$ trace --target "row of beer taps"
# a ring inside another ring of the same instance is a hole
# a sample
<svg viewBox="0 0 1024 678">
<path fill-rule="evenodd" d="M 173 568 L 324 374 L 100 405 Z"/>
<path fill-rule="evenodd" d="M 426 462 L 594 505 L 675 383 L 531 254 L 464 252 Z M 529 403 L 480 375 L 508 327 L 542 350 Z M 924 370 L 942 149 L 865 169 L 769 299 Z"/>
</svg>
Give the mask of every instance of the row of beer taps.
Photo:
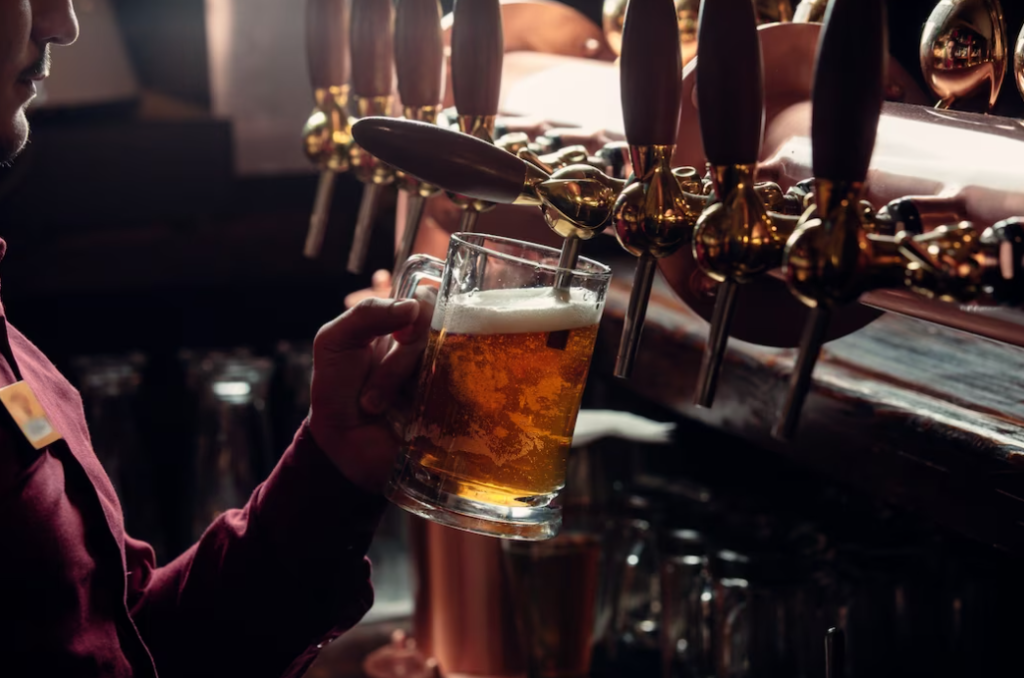
<svg viewBox="0 0 1024 678">
<path fill-rule="evenodd" d="M 325 169 L 307 250 L 319 248 L 332 174 L 351 166 L 371 188 L 397 177 L 412 197 L 398 264 L 409 254 L 423 202 L 433 191 L 446 190 L 464 210 L 462 229 L 473 230 L 477 214 L 495 204 L 537 205 L 549 227 L 564 238 L 560 267 L 573 269 L 584 242 L 609 228 L 638 261 L 614 374 L 628 378 L 633 368 L 658 260 L 689 246 L 702 271 L 720 284 L 695 397 L 698 406 L 712 407 L 737 294 L 766 275 L 782 275 L 793 294 L 811 309 L 786 401 L 773 434 L 785 440 L 793 437 L 833 312 L 871 289 L 910 289 L 925 297 L 963 304 L 1020 304 L 1024 299 L 1024 218 L 986 225 L 959 222 L 936 226 L 918 215 L 920 200 L 908 197 L 877 210 L 862 199 L 883 102 L 888 56 L 884 0 L 830 0 L 825 11 L 814 76 L 812 133 L 814 178 L 783 191 L 776 184 L 756 183 L 765 118 L 762 63 L 754 4 L 749 0 L 702 0 L 698 25 L 700 53 L 696 68 L 699 120 L 709 171 L 672 167 L 681 109 L 681 55 L 674 0 L 631 0 L 626 8 L 621 38 L 620 76 L 626 143 L 610 145 L 594 156 L 577 147 L 544 157 L 522 139 L 493 143 L 501 67 L 501 14 L 498 0 L 455 0 L 451 69 L 459 132 L 437 124 L 443 63 L 437 0 L 397 0 L 395 55 L 404 119 L 386 117 L 390 103 L 390 39 L 361 46 L 361 40 L 390 21 L 391 0 L 352 0 L 352 63 L 370 53 L 388 66 L 386 79 L 378 63 L 351 82 L 361 120 L 353 123 L 345 114 L 347 60 L 322 46 L 344 44 L 336 14 L 347 0 L 309 0 L 311 71 L 318 107 L 307 128 L 307 151 Z M 365 191 L 349 270 L 360 269 L 376 191 Z"/>
<path fill-rule="evenodd" d="M 547 146 L 516 132 L 496 136 L 503 53 L 502 23 L 499 2 L 458 2 L 453 13 L 450 53 L 451 84 L 455 107 L 451 121 L 441 106 L 444 82 L 445 54 L 440 6 L 437 0 L 403 0 L 395 5 L 389 0 L 307 0 L 307 39 L 309 71 L 316 105 L 303 130 L 304 150 L 311 161 L 322 171 L 305 246 L 306 257 L 317 258 L 322 250 L 336 176 L 350 170 L 365 186 L 349 253 L 347 271 L 358 275 L 364 271 L 381 189 L 394 183 L 408 195 L 403 235 L 396 254 L 396 268 L 408 257 L 413 248 L 426 201 L 442 189 L 394 165 L 384 163 L 355 143 L 351 126 L 362 117 L 389 116 L 396 111 L 392 93 L 395 74 L 403 119 L 452 128 L 510 153 L 522 152 L 536 164 L 548 167 L 586 161 L 615 171 L 622 144 L 611 144 L 603 152 L 604 159 L 589 156 L 582 146 L 571 146 L 540 156 Z M 448 190 L 448 197 L 463 210 L 459 231 L 474 232 L 479 215 L 493 208 L 494 202 Z"/>
</svg>

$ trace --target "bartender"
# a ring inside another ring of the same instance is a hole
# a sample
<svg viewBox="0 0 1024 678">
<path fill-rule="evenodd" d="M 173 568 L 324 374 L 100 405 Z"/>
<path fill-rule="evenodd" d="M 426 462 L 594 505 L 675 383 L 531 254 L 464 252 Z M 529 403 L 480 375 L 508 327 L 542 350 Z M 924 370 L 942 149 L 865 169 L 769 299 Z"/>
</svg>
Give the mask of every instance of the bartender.
<svg viewBox="0 0 1024 678">
<path fill-rule="evenodd" d="M 302 675 L 321 647 L 359 621 L 373 603 L 366 552 L 386 502 L 381 494 L 397 450 L 397 440 L 383 417 L 414 372 L 423 350 L 429 314 L 418 301 L 367 300 L 321 328 L 315 339 L 310 413 L 275 469 L 242 509 L 228 511 L 215 520 L 197 543 L 173 562 L 158 567 L 152 547 L 127 535 L 116 493 L 92 449 L 79 395 L 40 351 L 9 323 L 0 303 L 0 539 L 0 676 L 82 678 L 243 676 L 250 678 Z M 50 45 L 71 45 L 79 30 L 71 0 L 0 0 L 0 164 L 12 162 L 29 138 L 25 109 L 48 72 Z M 395 347 L 383 358 L 372 349 L 375 338 L 394 335 Z M 69 326 L 68 333 L 88 330 Z"/>
</svg>

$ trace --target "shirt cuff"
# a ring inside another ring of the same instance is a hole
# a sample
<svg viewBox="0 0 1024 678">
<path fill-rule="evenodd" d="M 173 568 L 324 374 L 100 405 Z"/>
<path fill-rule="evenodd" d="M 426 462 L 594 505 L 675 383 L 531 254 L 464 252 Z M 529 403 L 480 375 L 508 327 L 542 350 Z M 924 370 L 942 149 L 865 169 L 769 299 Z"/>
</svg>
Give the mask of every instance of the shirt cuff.
<svg viewBox="0 0 1024 678">
<path fill-rule="evenodd" d="M 261 530 L 265 531 L 275 547 L 289 553 L 305 565 L 314 565 L 318 570 L 331 561 L 364 557 L 387 504 L 383 496 L 363 490 L 347 479 L 316 443 L 305 421 L 274 470 L 259 490 L 255 505 L 255 511 Z"/>
</svg>

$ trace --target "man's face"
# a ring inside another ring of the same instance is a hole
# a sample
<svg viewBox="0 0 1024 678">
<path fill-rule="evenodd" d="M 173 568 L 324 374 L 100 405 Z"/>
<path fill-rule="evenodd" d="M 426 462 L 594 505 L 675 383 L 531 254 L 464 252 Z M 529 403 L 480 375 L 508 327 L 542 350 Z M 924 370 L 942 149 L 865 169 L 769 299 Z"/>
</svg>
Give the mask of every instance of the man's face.
<svg viewBox="0 0 1024 678">
<path fill-rule="evenodd" d="M 25 115 L 25 108 L 35 95 L 36 82 L 46 76 L 49 64 L 48 51 L 50 43 L 64 45 L 73 43 L 78 34 L 78 26 L 71 0 L 0 0 L 0 164 L 10 160 L 22 149 L 28 139 L 28 125 Z"/>
</svg>

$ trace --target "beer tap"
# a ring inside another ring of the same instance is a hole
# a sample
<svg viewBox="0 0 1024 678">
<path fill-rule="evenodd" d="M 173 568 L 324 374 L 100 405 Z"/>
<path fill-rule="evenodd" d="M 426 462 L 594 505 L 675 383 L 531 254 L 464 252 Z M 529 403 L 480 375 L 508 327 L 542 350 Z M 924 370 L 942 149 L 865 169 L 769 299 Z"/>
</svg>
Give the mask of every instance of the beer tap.
<svg viewBox="0 0 1024 678">
<path fill-rule="evenodd" d="M 348 113 L 350 65 L 349 42 L 349 0 L 307 0 L 306 13 L 306 31 L 308 68 L 315 101 L 315 108 L 303 130 L 304 150 L 311 161 L 320 169 L 321 175 L 303 253 L 309 258 L 317 258 L 322 248 L 337 173 L 348 171 L 350 154 L 353 144 Z"/>
<path fill-rule="evenodd" d="M 504 48 L 501 12 L 499 0 L 456 0 L 453 10 L 453 22 L 451 38 L 451 82 L 460 131 L 489 143 L 494 141 L 495 125 L 499 101 Z M 480 213 L 493 209 L 493 204 L 458 194 L 450 194 L 451 199 L 463 210 L 459 231 L 473 233 Z"/>
<path fill-rule="evenodd" d="M 795 432 L 834 306 L 856 300 L 872 283 L 886 285 L 883 270 L 873 271 L 892 261 L 874 250 L 874 243 L 866 236 L 865 215 L 861 202 L 881 112 L 888 52 L 883 0 L 829 0 L 820 40 L 813 82 L 812 143 L 816 209 L 805 212 L 801 222 L 787 242 L 783 256 L 782 272 L 793 293 L 811 308 L 786 401 L 773 435 L 787 441 Z"/>
<path fill-rule="evenodd" d="M 436 124 L 440 106 L 444 60 L 444 49 L 441 22 L 441 9 L 438 0 L 401 0 L 397 3 L 395 22 L 395 60 L 399 94 L 406 119 Z M 395 176 L 400 189 L 408 193 L 408 203 L 403 234 L 396 254 L 395 269 L 396 271 L 412 252 L 426 200 L 439 192 L 438 188 L 399 170 Z"/>
<path fill-rule="evenodd" d="M 393 68 L 393 12 L 391 0 L 352 0 L 351 27 L 352 65 L 352 88 L 359 118 L 389 115 L 392 106 Z M 353 172 L 365 184 L 347 266 L 349 273 L 362 274 L 368 252 L 380 191 L 395 180 L 393 169 L 361 149 L 355 149 L 351 161 Z"/>
<path fill-rule="evenodd" d="M 693 252 L 696 261 L 706 275 L 719 282 L 707 345 L 703 355 L 695 398 L 697 406 L 710 407 L 713 403 L 717 379 L 727 342 L 738 287 L 779 266 L 788 231 L 779 226 L 794 221 L 771 217 L 754 185 L 764 126 L 763 69 L 754 8 L 750 0 L 703 0 L 699 22 L 701 54 L 697 60 L 697 92 L 702 141 L 711 170 L 713 193 L 710 204 L 702 213 L 693 234 Z"/>
<path fill-rule="evenodd" d="M 559 267 L 568 270 L 575 268 L 581 241 L 589 239 L 610 224 L 616 198 L 627 182 L 609 177 L 593 166 L 585 164 L 570 164 L 559 167 L 548 165 L 543 156 L 536 156 L 527 149 L 519 150 L 529 161 L 470 135 L 412 121 L 377 118 L 359 120 L 352 128 L 359 143 L 392 166 L 450 192 L 464 196 L 468 199 L 493 204 L 533 205 L 540 208 L 548 226 L 565 239 Z M 566 155 L 546 158 L 554 164 L 579 156 L 580 150 L 562 149 Z M 567 276 L 559 276 L 555 287 L 562 291 L 571 278 Z"/>
<path fill-rule="evenodd" d="M 615 367 L 616 376 L 624 378 L 630 376 L 640 340 L 648 302 L 659 258 L 670 255 L 688 243 L 704 202 L 702 195 L 687 197 L 669 164 L 675 149 L 681 104 L 681 60 L 673 0 L 630 1 L 623 26 L 620 69 L 625 135 L 629 144 L 634 177 L 619 196 L 614 207 L 616 233 L 622 247 L 639 259 Z"/>
<path fill-rule="evenodd" d="M 923 29 L 920 46 L 920 63 L 926 82 L 939 99 L 936 108 L 949 109 L 955 104 L 987 89 L 987 112 L 992 109 L 998 97 L 1006 71 L 1008 59 L 1005 21 L 999 0 L 941 0 L 933 10 Z"/>
<path fill-rule="evenodd" d="M 536 194 L 535 187 L 550 178 L 549 174 L 535 165 L 473 136 L 438 126 L 415 121 L 376 117 L 359 120 L 353 126 L 353 135 L 361 145 L 393 167 L 447 191 L 473 199 L 498 204 L 541 205 L 542 201 Z"/>
</svg>

